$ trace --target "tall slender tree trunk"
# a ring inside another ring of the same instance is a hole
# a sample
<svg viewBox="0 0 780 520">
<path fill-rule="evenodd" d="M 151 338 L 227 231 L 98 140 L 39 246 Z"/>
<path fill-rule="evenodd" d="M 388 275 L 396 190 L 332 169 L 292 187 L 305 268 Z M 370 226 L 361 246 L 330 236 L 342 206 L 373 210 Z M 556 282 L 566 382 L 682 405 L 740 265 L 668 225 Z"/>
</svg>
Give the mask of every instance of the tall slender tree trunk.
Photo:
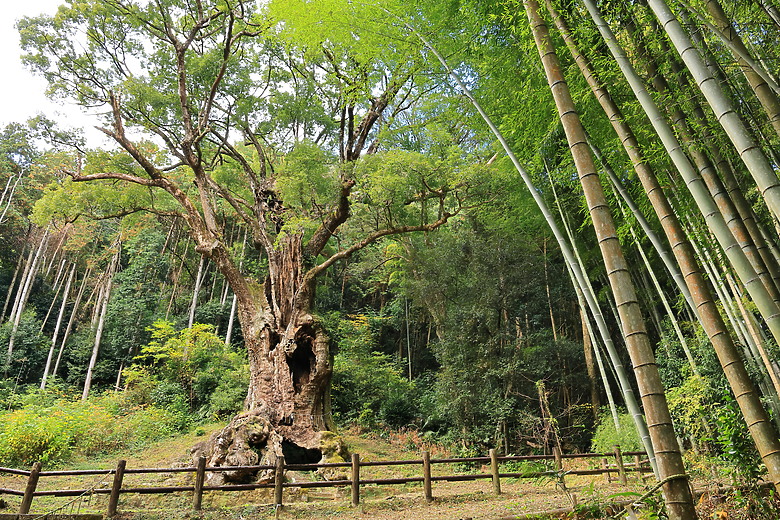
<svg viewBox="0 0 780 520">
<path fill-rule="evenodd" d="M 757 2 L 777 28 L 780 29 L 780 11 L 768 0 L 757 0 Z"/>
<path fill-rule="evenodd" d="M 11 280 L 9 284 L 4 305 L 2 311 L 0 314 L 0 323 L 4 320 L 7 309 L 8 311 L 8 306 L 11 300 L 19 273 L 24 262 L 24 254 L 19 254 L 15 270 Z"/>
<path fill-rule="evenodd" d="M 705 0 L 706 8 L 715 21 L 717 26 L 730 44 L 734 46 L 737 61 L 745 77 L 765 111 L 769 121 L 776 133 L 780 136 L 780 101 L 777 94 L 770 86 L 768 82 L 748 61 L 750 54 L 738 32 L 734 28 L 719 2 L 715 0 Z"/>
<path fill-rule="evenodd" d="M 5 188 L 0 199 L 0 203 L 3 207 L 2 213 L 0 213 L 0 223 L 5 222 L 5 217 L 12 204 L 14 193 L 24 174 L 24 170 L 20 170 L 11 175 L 8 180 Z M 13 186 L 10 185 L 13 180 Z"/>
<path fill-rule="evenodd" d="M 127 358 L 130 359 L 136 354 L 139 347 L 138 343 L 138 333 L 143 315 L 142 313 L 138 313 L 135 324 L 133 336 L 127 351 Z M 120 363 L 119 367 L 117 370 L 117 375 L 114 386 L 114 391 L 117 392 L 121 389 L 121 380 L 124 368 L 125 368 L 125 358 Z"/>
<path fill-rule="evenodd" d="M 730 292 L 729 304 L 732 308 L 732 312 L 745 337 L 744 357 L 758 375 L 756 379 L 756 384 L 761 391 L 774 415 L 774 423 L 776 427 L 780 427 L 780 399 L 773 377 L 774 370 L 769 360 L 765 357 L 766 353 L 763 347 L 763 340 L 754 325 L 754 317 L 745 307 L 742 300 L 744 291 L 740 289 L 739 284 L 727 270 L 725 279 L 728 283 L 728 292 Z"/>
<path fill-rule="evenodd" d="M 656 471 L 655 457 L 652 444 L 649 440 L 649 433 L 623 365 L 610 337 L 608 328 L 585 274 L 576 259 L 567 240 L 556 222 L 545 201 L 541 196 L 529 174 L 517 158 L 507 140 L 457 73 L 450 68 L 446 60 L 430 42 L 418 31 L 406 23 L 407 28 L 418 37 L 423 44 L 439 61 L 443 67 L 456 83 L 462 92 L 467 97 L 496 138 L 517 171 L 552 232 L 567 264 L 577 282 L 582 289 L 584 298 L 592 312 L 607 350 L 621 388 L 625 403 L 633 419 L 639 436 L 647 452 L 651 466 Z M 436 319 L 438 312 L 431 312 Z"/>
<path fill-rule="evenodd" d="M 588 376 L 591 399 L 592 412 L 595 419 L 598 419 L 599 410 L 601 406 L 597 381 L 597 373 L 594 358 L 594 345 L 592 341 L 588 321 L 587 313 L 584 306 L 580 306 L 580 313 L 582 329 L 584 356 Z"/>
<path fill-rule="evenodd" d="M 69 320 L 60 342 L 60 346 L 54 366 L 49 377 L 52 378 L 57 374 L 66 344 L 76 320 L 87 282 L 91 273 L 91 269 L 87 268 L 74 301 Z"/>
<path fill-rule="evenodd" d="M 0 223 L 4 222 L 5 215 L 8 209 L 11 205 L 13 193 L 15 190 L 18 183 L 23 175 L 21 171 L 13 172 L 9 177 L 3 190 L 2 194 L 0 194 L 0 205 L 5 206 L 0 217 Z M 13 182 L 13 188 L 11 186 Z M 12 190 L 9 192 L 9 188 Z"/>
<path fill-rule="evenodd" d="M 589 138 L 589 144 L 594 155 L 602 165 L 615 190 L 640 225 L 645 235 L 650 241 L 678 289 L 683 296 L 691 312 L 698 316 L 698 311 L 679 265 L 673 255 L 670 255 L 662 240 L 652 228 L 649 223 L 604 157 L 600 149 Z M 641 159 L 641 153 L 638 148 L 638 144 L 630 129 L 626 127 L 619 110 L 613 111 L 608 110 L 612 108 L 618 109 L 616 105 L 612 104 L 611 99 L 601 100 L 603 107 L 611 119 L 615 118 L 613 124 L 625 136 L 624 141 L 626 149 L 631 149 L 631 155 L 636 153 L 636 159 Z M 635 167 L 642 169 L 650 167 L 643 162 L 636 162 Z M 560 19 L 555 12 L 554 18 L 556 22 Z M 590 72 L 590 68 L 585 68 L 582 73 Z M 596 81 L 592 75 L 588 81 Z M 607 91 L 603 91 L 604 95 L 608 95 Z M 597 91 L 601 88 L 597 84 Z"/>
<path fill-rule="evenodd" d="M 697 116 L 696 124 L 705 130 L 704 142 L 697 138 L 680 104 L 673 101 L 667 103 L 673 126 L 692 159 L 733 236 L 744 252 L 759 277 L 776 304 L 780 304 L 780 291 L 775 281 L 780 274 L 776 271 L 772 274 L 765 260 L 767 255 L 761 255 L 757 241 L 762 238 L 755 233 L 751 233 L 731 197 L 730 193 L 726 188 L 717 173 L 716 166 L 706 152 L 717 153 L 718 144 L 712 140 L 711 133 L 706 129 L 707 123 L 704 113 L 693 95 L 690 101 Z M 669 100 L 673 100 L 673 94 L 666 79 L 660 71 L 654 59 L 633 22 L 627 23 L 630 33 L 640 35 L 638 39 L 639 53 L 646 65 L 656 91 Z M 682 73 L 679 81 L 686 87 L 685 75 L 679 67 L 675 68 Z M 724 166 L 724 161 L 720 160 L 719 165 Z"/>
<path fill-rule="evenodd" d="M 44 277 L 48 277 L 54 264 L 62 251 L 62 247 L 64 243 L 67 238 L 67 232 L 61 232 L 59 240 L 51 253 L 51 257 L 46 265 L 44 272 Z M 65 260 L 63 257 L 58 274 L 64 265 Z M 56 286 L 56 280 L 55 283 Z"/>
<path fill-rule="evenodd" d="M 194 319 L 197 306 L 199 293 L 204 279 L 204 268 L 206 260 L 205 256 L 201 256 L 199 262 L 198 269 L 193 290 L 193 294 L 189 311 L 188 327 L 192 327 L 194 323 Z"/>
<path fill-rule="evenodd" d="M 567 86 L 545 24 L 539 14 L 538 5 L 535 0 L 525 0 L 525 6 L 534 37 L 579 176 L 596 233 L 624 331 L 624 336 L 634 368 L 656 456 L 668 513 L 671 519 L 692 519 L 696 517 L 693 499 L 666 401 L 663 387 L 633 286 L 629 270 L 624 258 L 612 219 L 587 142 L 586 136 Z"/>
<path fill-rule="evenodd" d="M 553 184 L 551 182 L 551 191 L 555 200 L 564 229 L 569 240 L 568 244 L 560 245 L 568 266 L 575 290 L 579 290 L 587 303 L 597 327 L 616 379 L 628 411 L 632 418 L 638 435 L 649 455 L 649 460 L 654 472 L 658 477 L 657 467 L 649 432 L 645 420 L 629 380 L 628 374 L 612 339 L 602 311 L 583 261 L 578 249 L 574 235 L 564 213 Z M 614 402 L 610 401 L 613 418 L 617 430 L 621 430 Z M 594 340 L 596 359 L 602 373 L 603 365 L 597 344 Z M 607 378 L 603 373 L 605 388 L 611 397 L 610 385 Z M 615 319 L 622 335 L 622 326 L 615 310 Z M 571 247 L 571 253 L 569 253 L 569 243 Z M 613 305 L 611 299 L 608 304 Z"/>
<path fill-rule="evenodd" d="M 727 279 L 732 287 L 732 293 L 734 296 L 734 300 L 743 318 L 746 328 L 756 352 L 757 356 L 762 362 L 764 369 L 763 373 L 764 377 L 768 378 L 774 389 L 773 398 L 776 403 L 780 394 L 780 382 L 768 354 L 754 316 L 746 308 L 742 300 L 742 292 L 737 288 L 737 283 L 729 273 Z"/>
<path fill-rule="evenodd" d="M 88 307 L 94 296 L 95 302 L 92 307 L 90 321 L 90 327 L 95 328 L 99 320 L 100 312 L 102 308 L 102 303 L 106 285 L 105 283 L 100 283 L 95 287 L 94 287 L 87 300 L 87 305 Z"/>
<path fill-rule="evenodd" d="M 36 252 L 39 249 L 30 244 L 30 250 L 24 265 L 24 270 L 14 297 L 9 317 L 9 321 L 13 321 L 16 315 L 19 304 L 23 293 L 23 289 L 28 279 L 29 273 L 32 267 Z"/>
<path fill-rule="evenodd" d="M 68 262 L 64 254 L 54 277 L 53 289 L 56 291 L 61 285 L 64 281 L 66 275 Z"/>
<path fill-rule="evenodd" d="M 615 401 L 608 373 L 605 366 L 604 359 L 605 355 L 602 351 L 602 347 L 598 343 L 590 322 L 586 323 L 590 342 L 593 347 L 593 352 L 596 363 L 608 402 L 610 412 L 616 431 L 621 431 L 621 426 L 617 407 Z M 579 292 L 578 297 L 584 310 L 586 303 L 574 275 L 570 272 L 571 279 L 575 286 L 575 290 Z M 615 377 L 616 381 L 619 378 Z"/>
<path fill-rule="evenodd" d="M 558 341 L 557 329 L 553 309 L 550 290 L 548 270 L 547 259 L 547 241 L 545 237 L 543 245 L 543 253 L 544 273 L 546 293 L 551 325 L 554 341 Z"/>
<path fill-rule="evenodd" d="M 236 314 L 237 302 L 237 298 L 235 294 L 233 294 L 231 308 L 227 328 L 225 336 L 225 341 L 226 345 L 230 345 L 232 337 L 235 319 Z"/>
<path fill-rule="evenodd" d="M 699 311 L 703 327 L 713 345 L 758 449 L 776 487 L 780 482 L 780 444 L 757 394 L 699 269 L 687 238 L 650 169 L 637 169 L 640 179 L 657 212 Z M 592 1 L 585 0 L 586 6 L 624 74 L 685 181 L 706 221 L 717 237 L 732 264 L 753 289 L 752 293 L 762 297 L 763 312 L 768 312 L 774 305 L 764 287 L 760 282 L 726 227 L 710 196 L 688 161 L 674 135 L 655 104 L 647 93 L 639 78 Z M 632 161 L 641 160 L 641 155 L 633 155 Z"/>
<path fill-rule="evenodd" d="M 110 299 L 110 295 L 113 285 L 113 277 L 118 267 L 119 261 L 121 257 L 121 244 L 117 241 L 115 244 L 117 251 L 114 256 L 110 265 L 105 274 L 105 284 L 102 293 L 102 297 L 97 299 L 96 306 L 100 306 L 92 353 L 88 364 L 84 387 L 82 395 L 82 401 L 88 398 L 91 388 L 94 368 L 96 364 L 100 348 L 104 326 Z"/>
<path fill-rule="evenodd" d="M 692 31 L 689 36 L 701 53 L 708 70 L 725 91 L 727 89 L 737 105 L 744 111 L 746 117 L 742 119 L 743 125 L 749 128 L 765 145 L 765 152 L 769 153 L 775 164 L 780 164 L 780 154 L 777 153 L 772 145 L 772 139 L 764 131 L 760 122 L 765 118 L 753 108 L 752 104 L 741 88 L 727 74 L 708 44 L 699 31 Z M 679 16 L 682 23 L 686 26 L 692 27 L 695 25 L 690 18 L 686 10 L 680 10 Z M 742 117 L 740 113 L 736 113 L 737 117 Z"/>
<path fill-rule="evenodd" d="M 621 198 L 648 237 L 675 281 L 682 278 L 685 298 L 690 307 L 698 317 L 698 312 L 678 265 L 672 265 L 665 248 L 641 212 L 622 185 L 614 171 L 602 155 L 598 147 L 589 140 L 589 144 L 594 155 L 601 163 L 616 193 L 616 200 Z M 652 282 L 657 294 L 660 298 L 694 374 L 699 375 L 699 371 L 677 319 L 663 290 L 640 243 L 639 238 L 634 228 L 630 225 L 630 232 Z M 601 99 L 602 105 L 615 126 L 620 128 L 627 136 L 624 142 L 629 142 L 638 147 L 629 128 L 623 128 L 622 116 L 610 99 Z M 676 219 L 673 215 L 669 215 L 667 225 L 674 225 Z M 556 23 L 563 22 L 558 13 L 552 10 Z M 621 210 L 625 220 L 627 217 L 625 210 L 621 204 Z M 592 74 L 589 81 L 596 81 Z M 588 67 L 582 72 L 591 72 Z M 642 163 L 642 168 L 648 168 L 646 164 Z M 655 188 L 651 181 L 648 186 Z M 604 90 L 605 96 L 609 94 Z"/>
<path fill-rule="evenodd" d="M 744 163 L 756 182 L 767 205 L 776 218 L 780 218 L 780 182 L 766 157 L 738 116 L 734 108 L 707 67 L 699 52 L 693 44 L 684 29 L 663 0 L 647 0 L 649 5 L 680 55 L 693 77 L 695 82 L 707 100 L 717 119 L 731 140 Z"/>
<path fill-rule="evenodd" d="M 49 236 L 47 229 L 42 236 L 34 257 L 31 262 L 22 286 L 17 296 L 15 305 L 12 311 L 12 325 L 7 352 L 6 363 L 6 372 L 11 362 L 16 336 L 23 312 L 27 302 L 36 277 L 41 257 Z"/>
<path fill-rule="evenodd" d="M 682 331 L 677 318 L 671 307 L 670 303 L 655 274 L 647 256 L 642 248 L 641 243 L 637 234 L 632 225 L 629 230 L 635 244 L 636 248 L 642 259 L 656 293 L 661 302 L 678 339 L 692 371 L 696 375 L 701 375 L 696 362 L 690 350 L 687 340 Z M 658 333 L 662 333 L 661 328 Z"/>
<path fill-rule="evenodd" d="M 231 308 L 225 336 L 225 344 L 229 346 L 231 343 L 237 307 L 237 298 L 235 294 L 233 294 Z M 239 269 L 242 268 L 246 252 L 247 232 L 245 231 L 242 242 L 241 253 L 239 264 Z"/>
<path fill-rule="evenodd" d="M 62 284 L 59 284 L 55 281 L 53 288 L 54 292 L 54 296 L 45 316 L 42 321 L 39 330 L 40 333 L 44 333 L 43 332 L 51 314 L 54 309 L 59 297 L 60 291 L 62 288 Z M 64 258 L 63 261 L 64 264 Z"/>
<path fill-rule="evenodd" d="M 207 301 L 211 302 L 214 298 L 214 295 L 216 288 L 217 277 L 215 272 L 211 279 L 211 287 L 209 291 L 209 296 Z M 209 270 L 208 266 L 205 267 L 203 278 L 205 283 L 208 278 Z"/>
<path fill-rule="evenodd" d="M 412 367 L 412 349 L 410 337 L 410 331 L 409 312 L 408 301 L 405 297 L 405 322 L 406 336 L 407 358 L 407 365 L 408 371 L 407 373 L 409 382 L 412 382 L 413 378 Z"/>
<path fill-rule="evenodd" d="M 705 147 L 711 156 L 716 169 L 720 174 L 729 197 L 736 209 L 738 214 L 773 280 L 776 287 L 780 288 L 780 258 L 776 247 L 760 229 L 760 225 L 750 204 L 747 200 L 738 182 L 731 162 L 721 153 L 721 149 L 725 144 L 713 134 L 708 124 L 708 119 L 704 110 L 701 106 L 696 95 L 690 95 L 695 125 L 706 143 Z M 689 76 L 678 59 L 672 56 L 673 51 L 669 48 L 666 40 L 662 39 L 660 43 L 662 51 L 665 55 L 673 73 L 684 90 L 689 90 L 691 94 L 695 90 L 688 80 Z M 700 46 L 706 44 L 702 39 Z M 718 76 L 712 74 L 719 80 Z"/>
<path fill-rule="evenodd" d="M 74 262 L 66 282 L 60 307 L 51 344 L 47 358 L 40 386 L 41 390 L 45 389 L 47 382 L 57 342 L 59 332 L 65 312 L 72 282 L 74 278 L 76 270 L 76 263 Z"/>
</svg>

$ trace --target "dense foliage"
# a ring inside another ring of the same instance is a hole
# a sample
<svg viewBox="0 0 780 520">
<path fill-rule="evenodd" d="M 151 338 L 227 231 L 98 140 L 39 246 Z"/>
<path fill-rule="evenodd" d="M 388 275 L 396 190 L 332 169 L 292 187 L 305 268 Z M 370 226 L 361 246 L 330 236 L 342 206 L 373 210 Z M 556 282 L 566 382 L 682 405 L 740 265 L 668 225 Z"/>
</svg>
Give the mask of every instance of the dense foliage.
<svg viewBox="0 0 780 520">
<path fill-rule="evenodd" d="M 75 133 L 43 118 L 6 126 L 0 134 L 0 277 L 2 369 L 1 378 L 0 459 L 20 464 L 133 446 L 206 420 L 226 420 L 245 405 L 258 332 L 242 330 L 283 299 L 284 276 L 304 280 L 289 297 L 310 296 L 306 327 L 331 349 L 325 364 L 333 369 L 322 423 L 371 429 L 409 428 L 468 453 L 548 451 L 555 446 L 576 450 L 642 449 L 640 414 L 623 411 L 637 394 L 662 398 L 662 407 L 643 400 L 645 413 L 659 409 L 674 421 L 673 439 L 701 459 L 717 460 L 738 478 L 754 479 L 773 468 L 780 412 L 778 355 L 780 283 L 777 184 L 780 108 L 776 48 L 780 17 L 770 2 L 743 3 L 723 14 L 712 0 L 674 9 L 682 18 L 711 19 L 731 40 L 706 25 L 691 37 L 725 92 L 722 100 L 694 87 L 705 70 L 673 50 L 682 43 L 659 29 L 659 0 L 607 4 L 606 21 L 617 30 L 613 40 L 580 4 L 548 2 L 541 15 L 553 33 L 549 40 L 529 18 L 537 2 L 294 2 L 149 2 L 91 0 L 69 3 L 53 16 L 20 21 L 26 64 L 49 81 L 51 92 L 86 107 L 104 107 L 104 131 L 118 146 L 93 150 Z M 662 383 L 647 391 L 648 377 L 621 378 L 631 364 L 637 371 L 657 365 Z M 575 126 L 561 99 L 563 84 L 580 117 Z M 647 355 L 638 362 L 632 340 L 646 336 Z M 83 394 L 82 404 L 46 389 Z M 603 168 L 602 190 L 586 182 Z M 629 320 L 625 308 L 637 305 L 642 312 Z M 271 301 L 262 313 L 247 302 Z M 620 255 L 606 253 L 606 242 L 615 243 Z M 266 338 L 289 332 L 282 325 Z"/>
<path fill-rule="evenodd" d="M 69 460 L 76 455 L 87 456 L 118 452 L 140 448 L 183 430 L 182 416 L 174 410 L 152 406 L 141 406 L 130 401 L 123 394 L 109 394 L 84 402 L 58 390 L 44 392 L 32 391 L 21 395 L 11 394 L 7 400 L 10 408 L 0 413 L 0 456 L 5 464 L 22 467 L 38 462 L 49 465 Z"/>
</svg>

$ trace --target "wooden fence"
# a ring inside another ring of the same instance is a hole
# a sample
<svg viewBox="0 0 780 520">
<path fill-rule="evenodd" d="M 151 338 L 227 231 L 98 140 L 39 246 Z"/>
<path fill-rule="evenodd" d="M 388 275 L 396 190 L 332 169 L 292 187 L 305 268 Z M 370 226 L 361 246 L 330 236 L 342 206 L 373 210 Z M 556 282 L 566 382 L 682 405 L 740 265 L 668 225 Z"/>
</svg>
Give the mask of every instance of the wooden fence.
<svg viewBox="0 0 780 520">
<path fill-rule="evenodd" d="M 42 471 L 40 463 L 35 463 L 30 471 L 0 467 L 0 473 L 27 476 L 27 483 L 24 490 L 0 488 L 0 494 L 22 496 L 19 514 L 29 514 L 34 497 L 77 497 L 100 494 L 109 495 L 107 517 L 117 515 L 120 495 L 129 493 L 144 494 L 192 493 L 193 509 L 201 510 L 204 490 L 223 492 L 273 488 L 273 503 L 277 508 L 283 505 L 284 488 L 312 488 L 351 487 L 351 502 L 354 507 L 360 503 L 361 486 L 370 484 L 379 485 L 393 485 L 420 482 L 426 501 L 433 501 L 432 482 L 452 482 L 491 479 L 494 493 L 501 494 L 501 478 L 554 478 L 564 485 L 567 475 L 603 475 L 610 482 L 614 473 L 622 484 L 627 484 L 627 472 L 651 472 L 643 452 L 622 452 L 617 445 L 612 453 L 561 454 L 557 449 L 552 455 L 513 456 L 497 456 L 493 449 L 487 457 L 431 459 L 429 452 L 423 452 L 421 460 L 361 461 L 359 454 L 353 454 L 350 463 L 287 464 L 281 456 L 275 466 L 262 465 L 234 467 L 230 466 L 208 467 L 204 456 L 198 459 L 196 466 L 177 468 L 127 468 L 126 461 L 120 460 L 115 468 L 99 470 L 64 470 Z M 114 476 L 111 487 L 95 487 L 87 489 L 38 490 L 39 479 L 53 476 L 86 476 L 91 475 Z M 125 474 L 194 473 L 194 485 L 170 486 L 122 487 Z M 236 471 L 273 471 L 273 482 L 242 484 L 206 485 L 206 473 Z M 284 482 L 285 471 L 314 471 L 323 468 L 342 468 L 350 470 L 350 479 L 298 482 Z M 399 466 L 404 465 L 421 467 L 421 476 L 365 479 L 360 476 L 360 468 L 375 466 Z M 435 464 L 479 464 L 490 472 L 438 476 L 432 476 L 431 466 Z M 541 471 L 501 472 L 501 462 L 554 461 L 554 469 Z M 599 458 L 600 467 L 591 469 L 565 469 L 564 461 L 568 459 L 584 459 Z M 625 457 L 633 457 L 633 462 L 626 462 Z"/>
</svg>

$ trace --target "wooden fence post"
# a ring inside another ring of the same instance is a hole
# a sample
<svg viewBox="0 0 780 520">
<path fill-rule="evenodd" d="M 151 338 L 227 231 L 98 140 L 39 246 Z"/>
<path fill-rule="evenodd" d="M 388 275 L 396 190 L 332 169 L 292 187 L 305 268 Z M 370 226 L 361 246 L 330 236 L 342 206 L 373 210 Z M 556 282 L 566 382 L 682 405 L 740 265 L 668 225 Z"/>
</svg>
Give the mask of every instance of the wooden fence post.
<svg viewBox="0 0 780 520">
<path fill-rule="evenodd" d="M 360 502 L 360 457 L 358 453 L 353 453 L 351 459 L 352 466 L 351 467 L 351 490 L 352 506 L 357 507 Z"/>
<path fill-rule="evenodd" d="M 559 473 L 559 479 L 561 484 L 565 486 L 565 479 L 563 471 L 563 461 L 562 454 L 559 448 L 557 446 L 553 448 L 553 454 L 555 458 L 555 465 L 556 469 Z"/>
<path fill-rule="evenodd" d="M 624 466 L 622 454 L 621 450 L 619 445 L 614 445 L 613 448 L 615 455 L 616 463 L 621 483 L 625 486 L 627 483 L 627 478 Z"/>
<path fill-rule="evenodd" d="M 277 511 L 283 506 L 283 489 L 284 473 L 285 461 L 284 456 L 279 456 L 277 459 L 275 469 L 274 492 L 274 504 Z"/>
<path fill-rule="evenodd" d="M 606 458 L 602 458 L 605 479 L 607 483 L 611 483 L 612 479 L 611 478 L 611 474 L 609 470 L 609 466 L 608 459 Z"/>
<path fill-rule="evenodd" d="M 197 511 L 202 510 L 202 504 L 203 488 L 205 480 L 206 456 L 200 456 L 197 461 L 193 495 L 193 509 Z"/>
<path fill-rule="evenodd" d="M 24 493 L 18 514 L 28 514 L 33 500 L 33 495 L 36 489 L 41 469 L 41 462 L 35 462 L 32 467 Z"/>
<path fill-rule="evenodd" d="M 119 460 L 116 469 L 114 476 L 113 483 L 109 499 L 107 515 L 108 518 L 114 517 L 117 513 L 118 505 L 124 473 L 126 466 L 126 460 Z"/>
<path fill-rule="evenodd" d="M 640 455 L 634 455 L 634 462 L 638 478 L 641 481 L 643 481 L 642 467 L 641 463 L 641 459 Z"/>
<path fill-rule="evenodd" d="M 493 485 L 493 490 L 496 495 L 500 495 L 501 493 L 500 475 L 499 470 L 499 465 L 495 450 L 490 448 L 489 453 L 491 465 L 491 470 Z"/>
<path fill-rule="evenodd" d="M 433 502 L 432 487 L 432 478 L 430 456 L 430 451 L 423 451 L 422 455 L 423 461 L 424 493 L 425 498 L 428 503 Z"/>
</svg>

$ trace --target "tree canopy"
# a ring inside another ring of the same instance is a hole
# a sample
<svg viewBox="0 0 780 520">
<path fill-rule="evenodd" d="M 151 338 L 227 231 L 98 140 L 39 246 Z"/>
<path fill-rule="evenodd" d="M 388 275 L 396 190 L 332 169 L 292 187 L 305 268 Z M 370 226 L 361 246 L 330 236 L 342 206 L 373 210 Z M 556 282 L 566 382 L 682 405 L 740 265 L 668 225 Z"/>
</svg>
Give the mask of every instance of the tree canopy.
<svg viewBox="0 0 780 520">
<path fill-rule="evenodd" d="M 249 363 L 244 415 L 270 432 L 259 449 L 268 462 L 290 444 L 319 451 L 319 433 L 334 426 L 333 418 L 375 426 L 408 422 L 469 447 L 501 446 L 506 452 L 563 441 L 578 445 L 605 415 L 599 413 L 602 400 L 610 404 L 615 431 L 621 429 L 616 402 L 626 404 L 671 503 L 690 503 L 673 495 L 681 468 L 676 436 L 698 449 L 726 454 L 735 436 L 704 434 L 732 425 L 739 412 L 773 483 L 780 485 L 776 415 L 780 412 L 780 256 L 776 196 L 780 105 L 775 48 L 780 16 L 768 0 L 725 9 L 715 0 L 668 3 L 661 0 L 595 4 L 590 1 L 344 2 L 335 0 L 68 0 L 55 14 L 19 20 L 24 63 L 48 81 L 50 95 L 100 113 L 101 129 L 114 147 L 93 148 L 58 121 L 12 123 L 0 134 L 0 232 L 11 247 L 1 257 L 0 281 L 7 295 L 1 334 L 8 339 L 4 381 L 36 382 L 58 372 L 71 383 L 130 388 L 150 373 L 162 404 L 190 391 L 188 413 L 222 413 L 235 398 L 220 401 L 206 395 L 221 387 L 232 396 L 243 374 L 232 348 L 240 348 Z M 185 355 L 199 321 L 231 345 L 221 350 L 213 367 L 196 340 L 191 359 Z M 689 518 L 692 505 L 669 509 L 673 518 Z M 226 370 L 228 380 L 203 376 L 192 371 Z M 720 424 L 711 418 L 715 401 L 723 405 Z"/>
</svg>

